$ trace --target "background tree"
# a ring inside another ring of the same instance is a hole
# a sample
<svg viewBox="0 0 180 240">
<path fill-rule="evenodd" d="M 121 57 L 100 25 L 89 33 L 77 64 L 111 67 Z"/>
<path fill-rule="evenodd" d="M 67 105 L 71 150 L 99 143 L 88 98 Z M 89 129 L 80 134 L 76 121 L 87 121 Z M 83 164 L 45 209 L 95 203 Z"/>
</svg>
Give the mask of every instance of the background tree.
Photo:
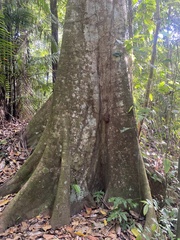
<svg viewBox="0 0 180 240">
<path fill-rule="evenodd" d="M 4 83 L 1 82 L 1 87 L 5 93 L 3 101 L 7 119 L 13 116 L 17 118 L 19 114 L 18 111 L 18 107 L 20 100 L 20 88 L 21 82 L 19 78 L 20 75 L 17 62 L 17 53 L 22 46 L 26 44 L 27 40 L 25 31 L 32 22 L 32 16 L 27 8 L 23 7 L 20 1 L 11 1 L 5 0 L 2 5 L 2 13 L 3 11 L 5 25 L 8 32 L 8 38 L 5 40 L 12 43 L 12 46 L 8 55 L 4 57 L 3 67 L 2 76 L 4 76 Z"/>
<path fill-rule="evenodd" d="M 179 25 L 177 22 L 179 8 L 177 3 L 165 2 L 160 2 L 159 6 L 161 11 L 160 18 L 161 25 L 159 29 L 159 38 L 156 44 L 156 61 L 154 65 L 149 64 L 151 57 L 153 38 L 152 40 L 153 33 L 157 27 L 153 19 L 157 17 L 156 10 L 156 1 L 142 1 L 141 3 L 137 2 L 134 6 L 134 35 L 133 39 L 134 69 L 133 73 L 134 79 L 133 83 L 134 85 L 134 99 L 136 107 L 137 117 L 138 123 L 144 118 L 144 129 L 150 128 L 152 131 L 144 131 L 144 135 L 148 132 L 151 136 L 150 132 L 154 133 L 154 129 L 157 129 L 155 134 L 159 140 L 171 139 L 170 135 L 176 136 L 178 139 L 179 123 L 177 120 L 179 113 L 177 103 L 179 96 L 179 86 L 177 66 L 179 47 L 178 48 Z M 153 69 L 153 80 L 151 84 L 151 89 L 148 94 L 149 103 L 149 107 L 144 107 L 143 99 L 145 98 L 146 88 L 149 77 L 149 68 Z M 126 46 L 131 45 L 129 40 Z M 174 124 L 172 124 L 172 119 L 175 119 Z M 161 150 L 164 151 L 165 144 Z M 169 134 L 167 129 L 171 129 Z"/>
<path fill-rule="evenodd" d="M 5 89 L 9 88 L 6 86 L 5 69 L 5 63 L 7 60 L 7 56 L 9 56 L 11 55 L 12 43 L 5 39 L 8 39 L 9 35 L 9 34 L 6 27 L 4 19 L 4 16 L 1 10 L 0 15 L 0 72 L 1 70 L 0 79 L 0 107 L 3 114 L 5 107 L 5 97 L 6 93 Z M 5 115 L 4 113 L 3 115 Z"/>
<path fill-rule="evenodd" d="M 178 216 L 177 229 L 177 234 L 176 235 L 177 239 L 180 238 L 180 205 L 178 211 Z M 180 183 L 180 159 L 179 157 L 178 170 L 178 179 Z"/>
<path fill-rule="evenodd" d="M 63 23 L 58 22 L 58 18 L 50 11 L 50 0 L 48 5 L 45 0 L 37 1 L 22 1 L 18 0 L 10 1 L 2 1 L 2 12 L 6 29 L 9 34 L 5 36 L 11 44 L 8 51 L 8 44 L 3 46 L 7 48 L 2 55 L 8 52 L 8 56 L 2 57 L 2 61 L 3 65 L 1 73 L 1 89 L 3 89 L 3 102 L 4 110 L 7 118 L 16 117 L 30 119 L 35 112 L 48 97 L 52 91 L 52 84 L 53 72 L 56 70 L 52 70 L 57 64 L 59 53 L 57 49 L 58 33 L 57 34 L 58 27 Z M 60 16 L 60 21 L 63 21 L 64 13 L 62 9 L 65 4 L 65 1 L 59 1 L 59 7 L 56 3 L 56 15 L 58 11 Z M 41 13 L 41 18 L 37 18 L 38 13 Z M 51 34 L 51 21 L 53 27 L 53 31 Z M 54 8 L 51 9 L 55 12 Z M 51 55 L 51 50 L 53 51 Z"/>
<path fill-rule="evenodd" d="M 179 19 L 179 3 L 168 1 L 160 1 L 160 20 L 161 24 L 159 30 L 158 39 L 156 47 L 156 61 L 154 66 L 149 66 L 152 53 L 153 36 L 156 27 L 154 19 L 156 8 L 155 1 L 139 1 L 134 4 L 133 12 L 134 14 L 134 36 L 132 40 L 127 42 L 127 47 L 133 47 L 133 54 L 134 63 L 133 74 L 134 100 L 136 111 L 137 121 L 140 122 L 143 118 L 142 133 L 140 140 L 140 144 L 143 156 L 146 161 L 146 165 L 147 171 L 150 166 L 153 170 L 153 174 L 149 181 L 151 181 L 154 176 L 158 176 L 158 172 L 161 172 L 161 179 L 165 182 L 164 187 L 165 190 L 161 202 L 158 198 L 160 216 L 159 220 L 162 231 L 162 235 L 167 236 L 171 239 L 175 237 L 175 233 L 172 227 L 172 221 L 174 225 L 177 218 L 177 204 L 178 194 L 175 197 L 176 190 L 178 193 L 177 175 L 177 161 L 179 154 L 179 133 L 180 128 L 179 121 L 179 75 L 178 67 L 179 57 L 179 31 L 180 27 L 177 20 Z M 144 103 L 146 88 L 149 76 L 149 68 L 153 67 L 153 80 L 151 83 L 151 89 L 149 93 L 149 106 L 145 108 Z M 173 211 L 175 215 L 170 215 Z"/>
<path fill-rule="evenodd" d="M 51 16 L 51 32 L 52 36 L 51 43 L 51 54 L 53 55 L 55 52 L 57 55 L 58 51 L 58 13 L 57 4 L 57 0 L 50 0 L 50 4 Z M 52 77 L 53 83 L 55 82 L 56 78 L 57 67 L 58 65 L 58 61 L 52 61 Z"/>
<path fill-rule="evenodd" d="M 126 1 L 120 1 L 70 0 L 68 1 L 57 81 L 55 83 L 53 98 L 48 120 L 41 137 L 34 151 L 17 174 L 0 188 L 1 195 L 16 192 L 18 193 L 2 214 L 0 227 L 1 231 L 11 225 L 26 218 L 30 218 L 40 212 L 49 211 L 51 215 L 51 223 L 53 227 L 69 223 L 70 215 L 80 211 L 84 205 L 93 204 L 92 195 L 94 191 L 101 190 L 105 192 L 105 201 L 112 196 L 121 196 L 125 198 L 131 198 L 139 202 L 143 199 L 148 199 L 152 200 L 146 175 L 138 144 L 136 126 L 133 109 L 133 103 L 128 70 L 127 56 L 124 44 L 126 37 L 127 18 Z M 149 208 L 146 220 L 148 228 L 155 217 L 153 208 Z M 76 194 L 70 185 L 77 184 L 81 190 L 80 195 Z"/>
</svg>

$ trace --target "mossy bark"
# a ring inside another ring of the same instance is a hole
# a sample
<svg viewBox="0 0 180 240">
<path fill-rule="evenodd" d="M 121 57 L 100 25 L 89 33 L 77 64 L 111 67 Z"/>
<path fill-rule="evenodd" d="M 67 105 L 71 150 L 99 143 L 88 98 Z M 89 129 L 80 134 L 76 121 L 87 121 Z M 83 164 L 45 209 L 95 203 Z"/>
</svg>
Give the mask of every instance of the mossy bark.
<svg viewBox="0 0 180 240">
<path fill-rule="evenodd" d="M 91 194 L 99 189 L 105 191 L 105 202 L 109 197 L 120 196 L 126 198 L 132 198 L 138 202 L 142 199 L 151 199 L 149 187 L 142 160 L 140 155 L 137 137 L 136 124 L 133 109 L 133 103 L 128 70 L 128 59 L 124 45 L 126 37 L 127 20 L 126 1 L 92 0 L 69 0 L 68 3 L 58 72 L 53 94 L 51 107 L 47 115 L 47 122 L 41 126 L 38 132 L 42 132 L 38 144 L 33 153 L 16 175 L 0 189 L 0 194 L 3 195 L 11 192 L 18 191 L 16 196 L 2 214 L 0 227 L 1 231 L 22 219 L 31 217 L 40 212 L 49 211 L 53 228 L 70 222 L 70 215 L 80 210 L 84 205 L 93 204 Z M 76 194 L 70 184 L 78 184 L 81 190 L 80 194 Z M 154 216 L 154 212 L 147 216 L 148 221 Z M 10 183 L 15 184 L 12 189 Z M 39 124 L 34 126 L 39 129 Z M 46 126 L 43 132 L 42 126 Z"/>
<path fill-rule="evenodd" d="M 37 112 L 35 115 L 31 120 L 25 130 L 22 134 L 23 140 L 26 141 L 27 147 L 32 149 L 33 150 L 36 146 L 42 134 L 46 127 L 49 116 L 49 109 L 51 109 L 52 105 L 52 94 L 49 98 Z"/>
</svg>

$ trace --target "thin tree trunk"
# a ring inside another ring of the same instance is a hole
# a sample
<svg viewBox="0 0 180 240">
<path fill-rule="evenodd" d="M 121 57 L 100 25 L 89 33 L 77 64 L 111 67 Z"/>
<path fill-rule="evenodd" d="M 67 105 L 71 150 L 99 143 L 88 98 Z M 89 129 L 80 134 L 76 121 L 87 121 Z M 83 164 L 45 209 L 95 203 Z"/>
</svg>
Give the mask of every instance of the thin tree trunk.
<svg viewBox="0 0 180 240">
<path fill-rule="evenodd" d="M 149 106 L 149 96 L 151 91 L 151 87 L 153 79 L 154 70 L 156 57 L 157 45 L 158 36 L 161 22 L 160 21 L 160 5 L 159 0 L 156 0 L 156 15 L 155 13 L 156 19 L 155 17 L 156 23 L 156 27 L 153 42 L 152 53 L 150 63 L 150 68 L 148 80 L 146 88 L 145 99 L 145 103 L 144 101 L 143 107 L 146 108 Z M 141 130 L 144 120 L 145 119 L 142 119 L 139 124 L 138 127 L 138 134 L 140 137 Z"/>
<path fill-rule="evenodd" d="M 133 7 L 132 0 L 128 0 L 128 25 L 129 39 L 132 40 L 133 38 L 133 10 L 132 5 Z M 130 76 L 129 77 L 130 81 L 131 91 L 133 91 L 133 80 L 132 82 L 133 76 L 133 62 L 132 58 L 133 54 L 133 48 L 132 48 L 129 54 L 128 59 L 128 64 L 129 68 L 128 71 Z"/>
<path fill-rule="evenodd" d="M 178 216 L 177 225 L 177 229 L 176 236 L 177 240 L 180 239 L 180 205 L 179 203 Z M 178 170 L 178 178 L 180 184 L 180 158 L 179 156 Z"/>
<path fill-rule="evenodd" d="M 53 57 L 53 54 L 57 54 L 58 52 L 58 17 L 57 4 L 57 0 L 50 0 L 51 19 L 51 53 Z M 57 71 L 58 63 L 56 60 L 52 60 L 52 75 L 53 83 L 55 83 L 56 79 L 56 75 Z"/>
</svg>

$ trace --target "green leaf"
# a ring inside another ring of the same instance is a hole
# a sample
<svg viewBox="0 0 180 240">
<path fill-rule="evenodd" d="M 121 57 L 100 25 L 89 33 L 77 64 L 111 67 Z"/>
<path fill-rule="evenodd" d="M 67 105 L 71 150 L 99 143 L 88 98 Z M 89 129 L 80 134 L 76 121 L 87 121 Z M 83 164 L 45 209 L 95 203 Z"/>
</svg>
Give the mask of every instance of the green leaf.
<svg viewBox="0 0 180 240">
<path fill-rule="evenodd" d="M 79 185 L 75 184 L 72 184 L 72 187 L 77 194 L 80 194 L 81 193 L 81 189 Z"/>
<path fill-rule="evenodd" d="M 144 204 L 143 211 L 143 212 L 144 217 L 147 213 L 149 209 L 149 205 L 147 203 L 145 206 Z"/>
<path fill-rule="evenodd" d="M 156 224 L 152 224 L 151 229 L 154 233 L 157 229 L 157 225 Z"/>
<path fill-rule="evenodd" d="M 114 55 L 112 56 L 117 57 L 121 57 L 122 54 L 118 52 L 116 52 L 112 54 Z"/>
<path fill-rule="evenodd" d="M 127 213 L 125 212 L 121 212 L 121 214 L 120 214 L 123 220 L 124 219 L 126 222 L 127 220 Z"/>
<path fill-rule="evenodd" d="M 165 63 L 171 63 L 172 62 L 171 59 L 166 59 L 161 62 Z"/>
<path fill-rule="evenodd" d="M 4 139 L 0 141 L 0 145 L 4 145 L 7 144 L 7 140 L 5 139 Z"/>
<path fill-rule="evenodd" d="M 135 5 L 138 1 L 139 0 L 133 0 L 133 5 Z"/>
<path fill-rule="evenodd" d="M 169 92 L 170 91 L 170 87 L 163 81 L 158 84 L 158 89 L 160 93 L 164 93 L 164 94 Z"/>
<path fill-rule="evenodd" d="M 136 238 L 136 240 L 142 240 L 143 239 L 141 235 L 138 235 Z"/>
<path fill-rule="evenodd" d="M 138 237 L 140 234 L 137 228 L 132 228 L 131 230 L 132 234 L 136 237 Z"/>
<path fill-rule="evenodd" d="M 149 97 L 150 101 L 153 101 L 153 96 L 150 92 Z"/>
<path fill-rule="evenodd" d="M 122 133 L 130 129 L 132 128 L 130 128 L 122 127 L 124 128 L 119 131 Z"/>
<path fill-rule="evenodd" d="M 129 108 L 128 113 L 132 112 L 130 111 L 135 107 L 133 105 Z"/>
<path fill-rule="evenodd" d="M 169 159 L 165 159 L 163 162 L 164 168 L 165 173 L 167 174 L 169 172 L 171 165 L 171 161 Z"/>
</svg>

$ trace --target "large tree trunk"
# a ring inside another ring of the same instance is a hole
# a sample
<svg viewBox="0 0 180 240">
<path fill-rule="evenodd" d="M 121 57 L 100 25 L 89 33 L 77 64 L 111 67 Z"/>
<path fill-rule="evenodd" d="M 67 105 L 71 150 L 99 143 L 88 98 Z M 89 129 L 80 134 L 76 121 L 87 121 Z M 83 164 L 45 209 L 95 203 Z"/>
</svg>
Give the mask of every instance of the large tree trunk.
<svg viewBox="0 0 180 240">
<path fill-rule="evenodd" d="M 143 199 L 151 199 L 149 187 L 138 145 L 136 125 L 132 108 L 133 103 L 128 72 L 128 66 L 126 53 L 123 43 L 126 37 L 126 19 L 127 13 L 125 0 L 118 1 L 98 0 L 69 0 L 67 8 L 59 67 L 52 102 L 52 106 L 49 110 L 47 125 L 33 153 L 15 176 L 1 187 L 0 192 L 2 196 L 11 192 L 18 192 L 16 196 L 5 210 L 1 218 L 1 231 L 24 218 L 29 218 L 41 212 L 49 211 L 51 216 L 51 223 L 53 227 L 69 223 L 70 215 L 75 213 L 82 209 L 84 205 L 94 204 L 91 195 L 94 191 L 101 190 L 105 191 L 105 202 L 109 197 L 116 196 L 135 199 L 138 203 Z M 71 184 L 78 184 L 81 189 L 81 193 L 77 195 L 71 188 Z M 150 208 L 147 222 L 151 222 L 154 212 Z"/>
</svg>

